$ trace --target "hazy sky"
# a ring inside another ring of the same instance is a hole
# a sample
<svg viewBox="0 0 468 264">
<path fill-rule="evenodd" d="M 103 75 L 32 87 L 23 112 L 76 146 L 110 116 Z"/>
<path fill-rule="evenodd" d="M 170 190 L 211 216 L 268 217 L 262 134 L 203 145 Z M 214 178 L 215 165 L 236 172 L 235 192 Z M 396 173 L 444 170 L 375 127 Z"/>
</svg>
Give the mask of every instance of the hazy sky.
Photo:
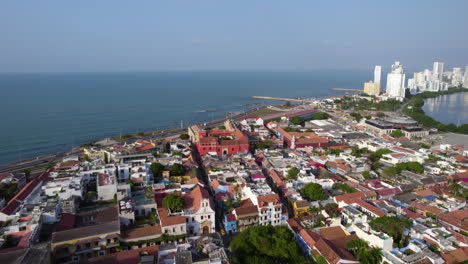
<svg viewBox="0 0 468 264">
<path fill-rule="evenodd" d="M 439 60 L 446 62 L 447 67 L 468 65 L 468 1 L 431 1 L 403 0 L 381 1 L 345 0 L 341 1 L 285 0 L 127 0 L 55 0 L 1 0 L 0 5 L 0 72 L 81 71 L 239 70 L 293 70 L 338 69 L 368 69 L 379 63 L 387 69 L 394 60 L 400 60 L 410 70 L 421 70 L 432 66 L 432 61 Z"/>
</svg>

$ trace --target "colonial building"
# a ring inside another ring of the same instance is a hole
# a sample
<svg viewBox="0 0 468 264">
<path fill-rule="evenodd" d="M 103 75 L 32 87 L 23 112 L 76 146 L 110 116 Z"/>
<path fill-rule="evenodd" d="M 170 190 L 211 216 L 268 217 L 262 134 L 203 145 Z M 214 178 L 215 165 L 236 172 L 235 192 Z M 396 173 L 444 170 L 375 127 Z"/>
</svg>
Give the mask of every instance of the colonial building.
<svg viewBox="0 0 468 264">
<path fill-rule="evenodd" d="M 52 258 L 56 263 L 65 263 L 78 262 L 89 258 L 106 255 L 110 253 L 114 253 L 119 244 L 120 228 L 118 209 L 114 206 L 103 209 L 84 213 L 64 218 L 60 221 L 58 231 L 52 234 L 51 244 Z"/>
<path fill-rule="evenodd" d="M 187 229 L 187 233 L 191 235 L 209 234 L 215 231 L 215 213 L 213 204 L 210 196 L 207 190 L 197 185 L 190 193 L 184 195 L 183 198 L 185 202 L 183 213 L 186 219 Z"/>
<path fill-rule="evenodd" d="M 189 134 L 197 149 L 200 155 L 211 153 L 219 155 L 227 155 L 236 154 L 242 152 L 249 152 L 249 142 L 247 137 L 238 129 L 235 126 L 230 120 L 227 120 L 224 125 L 225 129 L 221 130 L 202 130 L 199 126 L 189 127 Z"/>
<path fill-rule="evenodd" d="M 281 127 L 276 127 L 276 135 L 278 139 L 283 140 L 285 146 L 292 149 L 308 147 L 327 147 L 329 141 L 327 137 L 322 137 L 313 132 L 288 132 Z"/>
</svg>

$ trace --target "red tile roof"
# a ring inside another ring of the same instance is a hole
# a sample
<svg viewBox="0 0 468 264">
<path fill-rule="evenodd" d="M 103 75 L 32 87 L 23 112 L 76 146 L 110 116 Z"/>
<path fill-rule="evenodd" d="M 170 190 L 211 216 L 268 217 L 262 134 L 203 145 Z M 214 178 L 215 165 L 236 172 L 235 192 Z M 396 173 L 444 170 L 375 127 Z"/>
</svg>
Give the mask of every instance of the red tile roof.
<svg viewBox="0 0 468 264">
<path fill-rule="evenodd" d="M 161 226 L 159 225 L 150 226 L 152 225 L 146 225 L 148 226 L 145 226 L 129 230 L 123 232 L 122 237 L 125 239 L 130 239 L 143 238 L 148 236 L 152 236 L 161 235 L 162 233 Z"/>
<path fill-rule="evenodd" d="M 61 231 L 71 229 L 75 227 L 76 217 L 77 216 L 68 213 L 64 213 L 61 217 L 60 222 L 59 222 L 57 227 L 57 231 Z"/>
<path fill-rule="evenodd" d="M 154 262 L 157 262 L 158 256 L 158 246 L 152 246 L 124 251 L 119 252 L 103 256 L 93 258 L 86 260 L 90 263 L 109 264 L 117 263 L 122 264 L 131 264 L 140 263 L 141 261 L 140 257 L 144 251 L 148 256 L 154 256 Z"/>
<path fill-rule="evenodd" d="M 186 209 L 194 208 L 192 209 L 196 212 L 197 212 L 201 206 L 201 203 L 203 199 L 208 199 L 210 207 L 214 210 L 214 207 L 212 203 L 211 198 L 207 190 L 199 186 L 197 186 L 189 193 L 184 195 L 183 198 L 185 202 L 184 207 Z"/>
<path fill-rule="evenodd" d="M 273 205 L 276 205 L 280 203 L 280 199 L 278 195 L 279 194 L 268 194 L 270 195 L 266 195 L 257 197 L 258 202 L 258 206 L 261 207 L 267 206 L 270 204 L 268 203 L 273 203 Z"/>
<path fill-rule="evenodd" d="M 184 224 L 186 223 L 186 218 L 183 216 L 169 216 L 167 210 L 167 209 L 160 207 L 162 208 L 158 208 L 158 214 L 160 219 L 160 223 L 162 227 L 171 226 L 173 225 Z"/>
</svg>

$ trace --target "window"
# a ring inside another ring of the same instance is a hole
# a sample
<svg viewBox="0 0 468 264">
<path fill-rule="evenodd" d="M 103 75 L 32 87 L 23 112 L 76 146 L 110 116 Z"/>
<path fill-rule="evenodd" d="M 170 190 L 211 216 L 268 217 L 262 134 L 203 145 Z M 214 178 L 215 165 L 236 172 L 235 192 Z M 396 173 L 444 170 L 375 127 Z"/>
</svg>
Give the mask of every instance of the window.
<svg viewBox="0 0 468 264">
<path fill-rule="evenodd" d="M 201 220 L 203 220 L 203 214 L 201 217 Z"/>
<path fill-rule="evenodd" d="M 210 215 L 208 215 L 208 219 L 210 219 Z"/>
</svg>

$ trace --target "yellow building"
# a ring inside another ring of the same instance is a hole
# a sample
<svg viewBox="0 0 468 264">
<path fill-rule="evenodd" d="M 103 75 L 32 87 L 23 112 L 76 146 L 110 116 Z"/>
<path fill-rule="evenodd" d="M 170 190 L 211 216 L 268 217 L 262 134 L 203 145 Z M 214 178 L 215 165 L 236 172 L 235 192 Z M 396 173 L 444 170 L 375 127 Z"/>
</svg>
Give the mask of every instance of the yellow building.
<svg viewBox="0 0 468 264">
<path fill-rule="evenodd" d="M 380 85 L 379 83 L 375 83 L 371 81 L 364 83 L 364 93 L 368 94 L 369 95 L 379 95 L 380 93 Z"/>
<path fill-rule="evenodd" d="M 295 218 L 307 215 L 310 207 L 308 201 L 304 200 L 298 200 L 293 203 L 293 213 Z"/>
</svg>

